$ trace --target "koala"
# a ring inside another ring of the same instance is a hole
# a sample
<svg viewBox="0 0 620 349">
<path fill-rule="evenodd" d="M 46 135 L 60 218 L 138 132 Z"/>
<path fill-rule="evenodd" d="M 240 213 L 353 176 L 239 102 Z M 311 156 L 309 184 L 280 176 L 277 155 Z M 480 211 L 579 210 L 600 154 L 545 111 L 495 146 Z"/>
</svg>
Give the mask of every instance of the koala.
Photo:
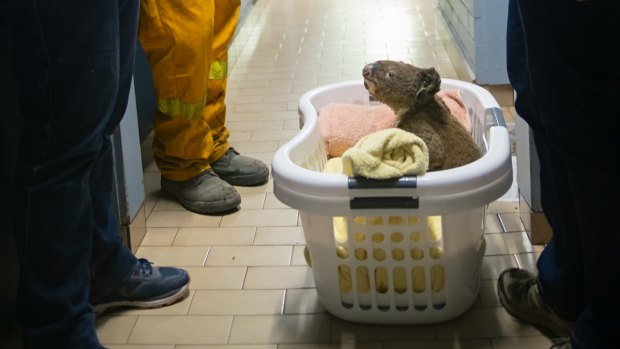
<svg viewBox="0 0 620 349">
<path fill-rule="evenodd" d="M 440 88 L 441 79 L 437 71 L 433 68 L 421 68 L 407 63 L 389 60 L 380 60 L 366 65 L 363 69 L 364 86 L 372 96 L 392 109 L 398 118 L 396 127 L 414 133 L 426 142 L 429 153 L 429 171 L 443 170 L 465 165 L 482 157 L 482 152 L 464 126 L 456 120 L 440 97 L 436 95 Z"/>
</svg>

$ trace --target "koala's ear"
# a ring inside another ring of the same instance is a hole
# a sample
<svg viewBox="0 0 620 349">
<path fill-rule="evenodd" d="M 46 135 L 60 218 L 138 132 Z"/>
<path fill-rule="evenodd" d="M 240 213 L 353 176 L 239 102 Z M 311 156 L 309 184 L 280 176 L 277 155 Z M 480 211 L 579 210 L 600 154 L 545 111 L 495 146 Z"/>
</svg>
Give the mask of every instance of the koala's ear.
<svg viewBox="0 0 620 349">
<path fill-rule="evenodd" d="M 441 81 L 438 72 L 433 68 L 426 69 L 422 69 L 416 78 L 419 88 L 416 94 L 416 101 L 425 101 L 433 97 L 439 90 L 440 85 Z"/>
</svg>

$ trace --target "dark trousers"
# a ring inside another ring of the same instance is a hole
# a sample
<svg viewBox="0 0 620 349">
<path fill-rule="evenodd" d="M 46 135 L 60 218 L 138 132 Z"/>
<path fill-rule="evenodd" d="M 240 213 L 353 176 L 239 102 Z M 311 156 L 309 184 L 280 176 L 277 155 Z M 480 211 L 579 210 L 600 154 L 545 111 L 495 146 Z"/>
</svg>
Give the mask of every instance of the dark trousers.
<svg viewBox="0 0 620 349">
<path fill-rule="evenodd" d="M 59 1 L 17 0 L 8 9 L 8 19 L 11 25 L 15 74 L 18 83 L 23 123 L 17 168 L 16 209 L 15 229 L 20 268 L 20 305 L 23 317 L 26 348 L 100 348 L 95 332 L 95 318 L 89 303 L 91 286 L 102 292 L 118 286 L 127 278 L 136 259 L 118 236 L 119 225 L 113 213 L 113 161 L 110 137 L 124 115 L 131 83 L 136 39 L 138 8 L 138 0 L 65 0 Z"/>
<path fill-rule="evenodd" d="M 507 60 L 509 77 L 517 96 L 515 103 L 516 110 L 531 126 L 540 162 L 541 196 L 543 210 L 553 230 L 553 238 L 543 251 L 537 263 L 543 299 L 561 315 L 576 321 L 573 342 L 573 348 L 617 348 L 617 332 L 620 327 L 620 272 L 615 264 L 620 253 L 620 234 L 615 214 L 620 214 L 620 206 L 617 197 L 620 176 L 611 170 L 620 163 L 619 125 L 620 117 L 617 106 L 620 101 L 620 89 L 617 56 L 612 53 L 620 39 L 616 18 L 618 5 L 603 1 L 577 2 L 573 0 L 550 0 L 546 1 L 510 0 L 507 37 Z"/>
</svg>

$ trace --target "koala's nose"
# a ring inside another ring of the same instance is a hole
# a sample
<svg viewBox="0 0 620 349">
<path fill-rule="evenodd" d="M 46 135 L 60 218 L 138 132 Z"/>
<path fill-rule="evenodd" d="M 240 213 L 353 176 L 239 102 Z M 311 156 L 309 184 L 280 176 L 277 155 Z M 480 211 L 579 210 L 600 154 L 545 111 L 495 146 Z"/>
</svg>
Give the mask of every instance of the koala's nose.
<svg viewBox="0 0 620 349">
<path fill-rule="evenodd" d="M 364 66 L 362 73 L 363 77 L 367 78 L 371 76 L 373 67 L 372 64 L 366 64 L 368 65 Z"/>
</svg>

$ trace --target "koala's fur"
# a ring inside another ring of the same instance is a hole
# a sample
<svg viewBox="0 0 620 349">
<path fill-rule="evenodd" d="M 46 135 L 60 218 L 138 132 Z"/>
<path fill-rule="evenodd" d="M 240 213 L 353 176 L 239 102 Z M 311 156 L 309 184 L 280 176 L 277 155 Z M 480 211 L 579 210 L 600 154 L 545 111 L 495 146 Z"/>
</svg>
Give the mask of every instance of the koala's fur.
<svg viewBox="0 0 620 349">
<path fill-rule="evenodd" d="M 388 60 L 381 60 L 366 65 L 363 70 L 364 84 L 369 93 L 394 111 L 398 117 L 397 127 L 415 134 L 426 142 L 429 153 L 429 171 L 448 169 L 464 165 L 476 160 L 482 156 L 481 151 L 471 136 L 455 117 L 451 115 L 447 106 L 436 94 L 440 88 L 440 76 L 434 68 L 423 69 L 407 63 Z"/>
</svg>

